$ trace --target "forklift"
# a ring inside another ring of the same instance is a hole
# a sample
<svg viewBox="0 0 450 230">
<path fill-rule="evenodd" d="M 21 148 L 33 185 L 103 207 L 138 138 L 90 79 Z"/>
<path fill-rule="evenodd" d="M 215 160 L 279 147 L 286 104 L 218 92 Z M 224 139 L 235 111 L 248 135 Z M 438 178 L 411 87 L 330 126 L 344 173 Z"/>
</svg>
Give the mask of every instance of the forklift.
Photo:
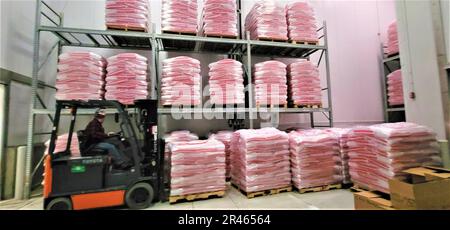
<svg viewBox="0 0 450 230">
<path fill-rule="evenodd" d="M 78 210 L 122 206 L 126 205 L 129 209 L 143 209 L 149 207 L 153 202 L 167 200 L 167 192 L 163 184 L 163 167 L 164 141 L 158 138 L 157 131 L 157 100 L 136 100 L 133 106 L 135 110 L 133 114 L 129 114 L 127 108 L 117 101 L 101 100 L 93 100 L 89 101 L 57 101 L 53 126 L 48 153 L 45 159 L 44 168 L 44 210 Z M 72 157 L 70 147 L 77 117 L 77 111 L 81 109 L 100 109 L 115 110 L 115 122 L 119 124 L 121 131 L 110 137 L 118 150 L 130 158 L 132 162 L 132 167 L 126 170 L 120 169 L 115 169 L 106 151 L 90 146 L 84 146 L 86 140 L 83 129 L 74 133 L 78 136 L 81 157 Z M 60 123 L 62 110 L 69 110 L 71 116 L 66 149 L 62 152 L 54 152 L 58 134 L 58 127 Z"/>
</svg>

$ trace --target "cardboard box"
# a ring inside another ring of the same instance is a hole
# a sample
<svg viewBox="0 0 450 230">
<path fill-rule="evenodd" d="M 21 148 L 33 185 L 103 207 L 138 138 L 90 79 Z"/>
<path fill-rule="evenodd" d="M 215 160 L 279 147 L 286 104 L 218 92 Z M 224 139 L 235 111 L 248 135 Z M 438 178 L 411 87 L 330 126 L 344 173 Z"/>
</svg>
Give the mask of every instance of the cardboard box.
<svg viewBox="0 0 450 230">
<path fill-rule="evenodd" d="M 392 206 L 398 209 L 417 210 L 441 210 L 450 209 L 450 170 L 434 167 L 420 167 L 409 169 L 404 171 L 407 175 L 406 179 L 402 180 L 396 179 L 389 180 Z"/>
<path fill-rule="evenodd" d="M 355 210 L 395 210 L 392 206 L 391 201 L 383 197 L 381 194 L 373 192 L 367 191 L 364 191 L 360 192 L 354 193 L 354 196 Z"/>
</svg>

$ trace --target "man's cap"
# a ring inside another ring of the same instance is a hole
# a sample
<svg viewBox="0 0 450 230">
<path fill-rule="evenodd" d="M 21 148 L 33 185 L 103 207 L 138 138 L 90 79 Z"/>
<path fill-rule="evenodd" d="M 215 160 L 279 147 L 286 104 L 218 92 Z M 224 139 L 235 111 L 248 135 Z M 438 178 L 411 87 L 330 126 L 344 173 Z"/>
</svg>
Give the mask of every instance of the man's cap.
<svg viewBox="0 0 450 230">
<path fill-rule="evenodd" d="M 104 118 L 106 116 L 106 112 L 102 109 L 97 109 L 95 113 L 95 117 L 98 118 Z"/>
</svg>

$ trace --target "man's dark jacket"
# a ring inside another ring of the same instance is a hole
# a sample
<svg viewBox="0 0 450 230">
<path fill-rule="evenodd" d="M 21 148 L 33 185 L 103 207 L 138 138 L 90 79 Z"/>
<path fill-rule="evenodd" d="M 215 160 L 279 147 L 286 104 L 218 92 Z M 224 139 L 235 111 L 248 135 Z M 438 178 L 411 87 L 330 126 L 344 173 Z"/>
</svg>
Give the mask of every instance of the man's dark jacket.
<svg viewBox="0 0 450 230">
<path fill-rule="evenodd" d="M 87 140 L 86 142 L 86 146 L 89 146 L 100 143 L 101 142 L 109 136 L 106 134 L 104 129 L 102 125 L 97 119 L 93 119 L 86 127 L 84 132 L 86 136 Z"/>
</svg>

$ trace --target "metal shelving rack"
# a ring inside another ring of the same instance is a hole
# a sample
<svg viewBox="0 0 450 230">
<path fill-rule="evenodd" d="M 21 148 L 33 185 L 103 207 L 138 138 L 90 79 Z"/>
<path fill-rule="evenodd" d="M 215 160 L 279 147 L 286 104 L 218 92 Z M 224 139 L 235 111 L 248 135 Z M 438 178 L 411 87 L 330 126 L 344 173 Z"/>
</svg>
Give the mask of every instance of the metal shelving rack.
<svg viewBox="0 0 450 230">
<path fill-rule="evenodd" d="M 320 53 L 318 65 L 325 64 L 327 85 L 323 90 L 327 96 L 328 108 L 256 108 L 254 100 L 252 86 L 248 91 L 248 101 L 245 108 L 182 108 L 177 110 L 172 108 L 159 108 L 157 113 L 161 116 L 175 113 L 186 114 L 246 114 L 250 120 L 250 128 L 253 128 L 257 113 L 299 113 L 310 114 L 311 127 L 333 127 L 333 121 L 330 78 L 327 33 L 327 29 L 325 21 L 319 31 L 322 45 L 315 45 L 293 44 L 285 42 L 260 41 L 250 40 L 248 34 L 237 39 L 193 36 L 172 34 L 160 34 L 153 31 L 148 33 L 113 30 L 95 30 L 63 27 L 63 14 L 55 11 L 42 0 L 37 0 L 34 42 L 33 71 L 32 78 L 31 104 L 28 128 L 24 197 L 29 199 L 32 178 L 37 169 L 31 170 L 34 139 L 37 134 L 34 132 L 35 122 L 35 117 L 44 115 L 52 119 L 53 110 L 47 108 L 40 98 L 37 91 L 40 69 L 56 48 L 60 54 L 64 46 L 113 49 L 144 50 L 151 51 L 152 59 L 151 67 L 152 98 L 159 98 L 159 77 L 158 68 L 160 52 L 197 52 L 204 53 L 225 54 L 232 58 L 238 59 L 244 63 L 245 73 L 247 82 L 252 82 L 252 56 L 259 56 L 293 58 L 309 58 L 312 54 Z M 40 53 L 40 33 L 52 33 L 58 40 L 42 61 Z M 322 114 L 329 120 L 329 125 L 323 126 L 316 125 L 314 115 L 318 113 Z M 37 99 L 42 103 L 41 109 L 36 106 Z M 48 20 L 51 25 L 44 25 L 43 19 Z M 92 114 L 94 111 L 84 111 L 83 114 Z M 240 0 L 237 5 L 240 6 Z M 238 10 L 240 18 L 240 10 Z"/>
<path fill-rule="evenodd" d="M 381 80 L 383 100 L 383 104 L 384 118 L 385 122 L 396 122 L 405 121 L 405 109 L 404 105 L 402 106 L 397 106 L 393 107 L 389 105 L 388 101 L 387 82 L 387 76 L 391 73 L 400 68 L 400 58 L 399 54 L 392 56 L 383 58 L 382 62 L 381 71 Z M 384 53 L 384 48 L 382 45 L 382 53 Z"/>
</svg>

